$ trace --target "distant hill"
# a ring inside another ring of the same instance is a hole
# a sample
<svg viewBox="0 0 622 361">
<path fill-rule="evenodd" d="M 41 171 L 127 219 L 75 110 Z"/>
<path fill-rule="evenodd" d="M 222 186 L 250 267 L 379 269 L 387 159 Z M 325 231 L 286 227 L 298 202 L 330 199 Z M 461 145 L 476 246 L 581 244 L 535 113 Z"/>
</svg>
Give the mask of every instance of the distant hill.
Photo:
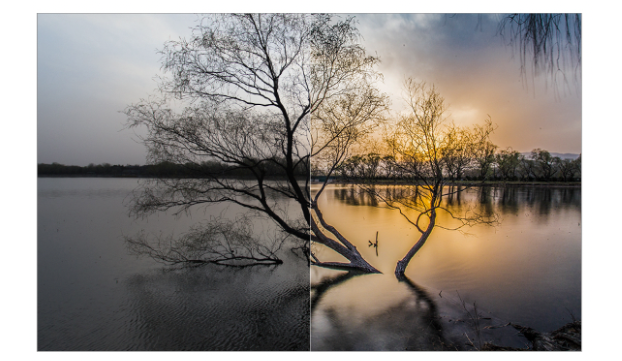
<svg viewBox="0 0 622 361">
<path fill-rule="evenodd" d="M 552 152 L 550 153 L 552 157 L 558 157 L 562 159 L 568 159 L 573 160 L 578 158 L 580 154 L 570 153 L 554 153 Z M 525 157 L 529 157 L 531 156 L 531 152 L 524 152 L 520 154 L 524 155 Z"/>
<path fill-rule="evenodd" d="M 567 153 L 552 153 L 550 154 L 554 157 L 558 157 L 562 159 L 569 159 L 573 160 L 578 158 L 580 155 L 581 154 Z"/>
</svg>

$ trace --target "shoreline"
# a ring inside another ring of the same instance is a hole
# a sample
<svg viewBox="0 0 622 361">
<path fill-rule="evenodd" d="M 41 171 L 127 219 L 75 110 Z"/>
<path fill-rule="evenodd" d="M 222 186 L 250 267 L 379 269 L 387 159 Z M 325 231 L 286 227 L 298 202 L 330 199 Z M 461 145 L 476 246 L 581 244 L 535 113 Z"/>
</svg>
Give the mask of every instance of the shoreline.
<svg viewBox="0 0 622 361">
<path fill-rule="evenodd" d="M 581 182 L 553 182 L 533 181 L 529 182 L 517 181 L 509 181 L 505 182 L 501 181 L 449 181 L 444 184 L 444 186 L 460 186 L 471 187 L 494 186 L 501 187 L 524 186 L 547 187 L 560 187 L 581 188 Z M 337 180 L 331 180 L 327 184 L 350 185 L 424 185 L 421 183 L 413 183 L 405 181 L 384 180 L 380 180 L 372 183 L 368 182 Z M 310 184 L 322 184 L 323 182 L 316 179 L 312 179 Z"/>
<path fill-rule="evenodd" d="M 443 185 L 448 186 L 481 187 L 493 186 L 497 187 L 531 186 L 538 187 L 558 187 L 581 188 L 582 182 L 560 182 L 556 181 L 552 182 L 534 181 L 529 182 L 517 181 L 510 181 L 506 182 L 502 181 L 448 181 Z M 124 175 L 83 174 L 38 174 L 36 178 L 129 178 L 152 179 L 170 178 L 171 179 L 210 179 L 210 177 L 173 176 Z M 331 179 L 327 184 L 350 185 L 423 185 L 422 183 L 415 184 L 406 181 L 384 180 L 380 180 L 372 183 L 366 182 L 355 181 L 335 180 Z M 224 179 L 253 180 L 256 178 L 248 177 L 220 177 Z M 321 184 L 324 182 L 311 178 L 310 184 Z M 268 177 L 265 179 L 283 179 L 278 177 Z M 297 177 L 298 181 L 303 181 L 307 178 Z"/>
</svg>

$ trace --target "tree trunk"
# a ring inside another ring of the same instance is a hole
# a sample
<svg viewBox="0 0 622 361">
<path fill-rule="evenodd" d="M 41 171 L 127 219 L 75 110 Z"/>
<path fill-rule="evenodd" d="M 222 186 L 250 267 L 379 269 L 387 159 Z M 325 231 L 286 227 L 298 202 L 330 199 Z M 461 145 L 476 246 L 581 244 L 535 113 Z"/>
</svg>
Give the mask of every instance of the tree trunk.
<svg viewBox="0 0 622 361">
<path fill-rule="evenodd" d="M 413 246 L 402 260 L 398 261 L 395 271 L 395 274 L 398 280 L 402 281 L 406 279 L 404 274 L 407 266 L 412 258 L 425 243 L 427 240 L 433 229 L 435 224 L 436 214 L 434 208 L 431 211 L 430 222 L 426 230 L 422 234 L 417 243 Z"/>
<path fill-rule="evenodd" d="M 347 259 L 350 263 L 332 262 L 319 262 L 316 258 L 314 265 L 322 267 L 345 270 L 356 270 L 368 273 L 381 273 L 368 263 L 360 254 L 354 245 L 346 239 L 332 226 L 327 224 L 324 220 L 322 214 L 315 204 L 313 209 L 321 225 L 325 229 L 337 238 L 339 242 L 335 241 L 324 234 L 319 228 L 314 218 L 310 218 L 311 224 L 311 229 L 315 235 L 312 240 L 333 250 Z"/>
</svg>

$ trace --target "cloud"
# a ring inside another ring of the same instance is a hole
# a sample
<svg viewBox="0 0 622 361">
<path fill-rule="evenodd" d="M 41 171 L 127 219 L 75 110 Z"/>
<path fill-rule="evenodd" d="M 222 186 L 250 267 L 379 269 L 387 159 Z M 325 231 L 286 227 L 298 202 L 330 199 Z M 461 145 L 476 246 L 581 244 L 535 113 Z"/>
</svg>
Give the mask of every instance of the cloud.
<svg viewBox="0 0 622 361">
<path fill-rule="evenodd" d="M 550 84 L 552 80 L 545 74 L 525 79 L 521 75 L 519 59 L 513 55 L 513 51 L 497 33 L 500 16 L 492 14 L 486 15 L 461 14 L 457 15 L 424 14 L 406 15 L 363 14 L 357 16 L 367 52 L 380 56 L 382 62 L 377 69 L 384 74 L 384 83 L 380 87 L 392 97 L 394 111 L 402 110 L 401 89 L 404 78 L 408 77 L 434 84 L 451 106 L 450 113 L 457 124 L 470 124 L 483 121 L 489 114 L 499 127 L 492 139 L 502 148 L 512 147 L 521 151 L 528 151 L 537 147 L 559 152 L 581 152 L 581 83 L 572 77 L 572 70 L 566 70 L 570 83 L 558 85 L 557 90 L 568 91 L 565 96 L 558 96 Z"/>
<path fill-rule="evenodd" d="M 489 114 L 499 126 L 492 139 L 502 148 L 510 146 L 523 152 L 539 147 L 555 152 L 581 152 L 581 83 L 575 84 L 571 74 L 567 95 L 556 98 L 552 90 L 545 87 L 550 78 L 542 76 L 521 80 L 520 63 L 496 32 L 499 17 L 495 15 L 393 14 L 358 14 L 356 18 L 367 52 L 379 55 L 382 61 L 377 69 L 385 75 L 381 89 L 390 94 L 395 112 L 402 108 L 401 91 L 405 76 L 435 84 L 451 106 L 450 112 L 457 125 L 483 121 Z M 132 140 L 132 132 L 122 131 L 126 118 L 119 111 L 152 93 L 157 85 L 152 78 L 160 73 L 160 56 L 156 52 L 167 41 L 191 35 L 190 27 L 197 24 L 195 15 L 132 14 L 39 14 L 38 18 L 37 73 L 38 119 L 38 162 L 58 162 L 83 165 L 90 163 L 144 163 L 146 149 Z"/>
</svg>

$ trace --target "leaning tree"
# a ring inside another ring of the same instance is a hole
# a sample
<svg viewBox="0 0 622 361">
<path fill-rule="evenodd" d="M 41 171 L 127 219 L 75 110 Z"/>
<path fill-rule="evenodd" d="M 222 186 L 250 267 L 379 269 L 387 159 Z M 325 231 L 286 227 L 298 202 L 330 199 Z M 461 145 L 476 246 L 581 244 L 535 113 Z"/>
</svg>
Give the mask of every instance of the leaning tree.
<svg viewBox="0 0 622 361">
<path fill-rule="evenodd" d="M 396 277 L 401 280 L 405 280 L 405 271 L 412 258 L 423 246 L 429 238 L 434 228 L 440 228 L 458 230 L 464 227 L 479 224 L 497 224 L 496 214 L 484 215 L 473 212 L 466 214 L 456 214 L 442 204 L 444 197 L 466 190 L 467 187 L 447 188 L 447 177 L 453 174 L 447 166 L 447 156 L 455 157 L 455 127 L 444 124 L 447 107 L 444 99 L 435 88 L 409 78 L 405 82 L 405 100 L 408 107 L 386 139 L 392 153 L 392 168 L 401 170 L 408 182 L 399 192 L 381 192 L 372 185 L 365 188 L 367 192 L 384 206 L 397 211 L 419 232 L 419 236 L 404 257 L 398 261 L 395 270 Z M 471 134 L 464 130 L 469 136 L 464 136 L 465 142 L 459 146 L 467 149 L 474 149 L 481 144 L 486 144 L 494 127 L 491 121 L 487 120 L 483 126 L 476 126 Z M 458 225 L 439 225 L 437 221 L 440 212 L 446 212 Z M 476 161 L 476 152 L 463 152 L 465 165 Z"/>
<path fill-rule="evenodd" d="M 311 158 L 335 149 L 347 148 L 358 137 L 357 132 L 364 132 L 373 114 L 331 125 L 322 118 L 320 127 L 313 124 L 315 114 L 321 114 L 333 104 L 359 104 L 363 107 L 381 107 L 383 98 L 371 85 L 377 74 L 372 70 L 378 58 L 367 56 L 358 42 L 358 34 L 352 18 L 342 20 L 326 15 L 285 14 L 206 15 L 194 29 L 191 38 L 167 42 L 162 50 L 163 68 L 169 76 L 161 81 L 159 94 L 127 107 L 125 111 L 131 126 L 144 126 L 148 131 L 142 139 L 148 149 L 149 163 L 170 162 L 185 166 L 192 178 L 157 178 L 144 181 L 133 202 L 132 212 L 138 216 L 174 208 L 180 212 L 195 206 L 226 202 L 235 204 L 263 215 L 274 221 L 284 234 L 296 240 L 300 248 L 308 252 L 310 240 L 325 245 L 350 261 L 332 266 L 374 271 L 350 243 L 341 242 L 338 231 L 325 223 L 309 188 Z M 153 245 L 145 241 L 134 244 L 134 249 L 144 249 L 149 255 L 183 253 L 183 249 L 196 249 L 204 237 L 194 237 L 192 241 L 164 253 L 153 252 Z M 236 259 L 241 253 L 231 250 L 224 233 L 217 260 Z M 220 172 L 206 171 L 205 162 L 219 162 L 222 166 Z M 309 135 L 314 130 L 329 130 L 319 143 Z M 230 225 L 223 228 L 209 228 L 211 236 L 231 229 Z M 273 250 L 263 250 L 258 258 L 275 258 Z M 246 241 L 244 257 L 253 258 Z"/>
</svg>

